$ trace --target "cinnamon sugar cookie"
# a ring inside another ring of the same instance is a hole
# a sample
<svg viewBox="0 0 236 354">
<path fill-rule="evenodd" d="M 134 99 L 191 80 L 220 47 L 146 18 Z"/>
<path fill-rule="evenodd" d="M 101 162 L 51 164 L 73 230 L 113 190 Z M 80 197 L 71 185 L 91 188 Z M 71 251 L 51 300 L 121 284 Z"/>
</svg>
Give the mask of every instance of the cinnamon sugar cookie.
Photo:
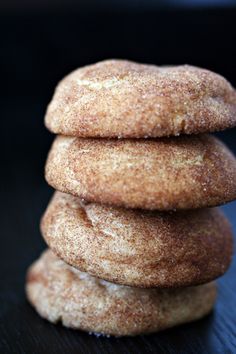
<svg viewBox="0 0 236 354">
<path fill-rule="evenodd" d="M 60 136 L 56 138 L 49 154 L 46 166 L 46 178 L 49 184 L 58 190 L 75 195 L 88 201 L 132 208 L 168 210 L 177 209 L 191 209 L 218 205 L 236 199 L 236 160 L 227 148 L 218 139 L 208 135 L 200 135 L 198 136 L 184 136 L 172 138 L 152 139 L 125 139 L 121 140 L 115 139 L 86 139 Z"/>
<path fill-rule="evenodd" d="M 117 285 L 95 278 L 72 268 L 56 257 L 51 251 L 47 250 L 28 270 L 26 288 L 28 299 L 42 317 L 54 323 L 61 321 L 64 326 L 96 333 L 119 336 L 128 335 L 135 335 L 154 332 L 198 319 L 209 313 L 214 304 L 216 295 L 216 288 L 214 283 L 210 283 L 200 286 L 188 288 L 171 290 L 141 289 Z"/>
<path fill-rule="evenodd" d="M 159 67 L 152 65 L 145 65 L 123 60 L 108 60 L 78 69 L 64 78 L 57 87 L 53 98 L 48 107 L 45 120 L 47 126 L 52 132 L 70 136 L 87 137 L 121 137 L 125 138 L 156 137 L 207 132 L 226 129 L 236 125 L 236 92 L 229 82 L 219 75 L 208 70 L 186 65 L 176 66 Z"/>
<path fill-rule="evenodd" d="M 92 203 L 84 204 L 76 197 L 58 192 L 56 192 L 47 209 L 42 219 L 41 230 L 47 244 L 58 256 L 71 265 L 94 276 L 116 283 L 140 287 L 177 287 L 190 286 L 208 282 L 223 274 L 227 269 L 230 263 L 232 254 L 232 235 L 229 223 L 220 211 L 216 208 L 200 210 L 169 213 L 162 213 L 155 211 L 146 211 L 117 208 Z"/>
</svg>

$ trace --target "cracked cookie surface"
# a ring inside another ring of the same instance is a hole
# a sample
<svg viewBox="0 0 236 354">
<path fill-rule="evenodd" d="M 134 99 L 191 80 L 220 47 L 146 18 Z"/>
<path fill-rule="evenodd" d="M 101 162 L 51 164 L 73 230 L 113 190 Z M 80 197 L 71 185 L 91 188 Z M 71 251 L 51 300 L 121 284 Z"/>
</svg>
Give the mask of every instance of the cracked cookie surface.
<svg viewBox="0 0 236 354">
<path fill-rule="evenodd" d="M 223 274 L 227 269 L 230 263 L 232 254 L 232 233 L 229 223 L 220 211 L 216 208 L 192 211 L 165 213 L 154 211 L 131 210 L 90 203 L 82 203 L 78 198 L 64 193 L 56 192 L 48 206 L 41 222 L 41 230 L 44 238 L 49 247 L 61 258 L 66 262 L 80 270 L 87 272 L 94 276 L 116 283 L 140 287 L 178 287 L 195 285 L 208 282 Z"/>
</svg>

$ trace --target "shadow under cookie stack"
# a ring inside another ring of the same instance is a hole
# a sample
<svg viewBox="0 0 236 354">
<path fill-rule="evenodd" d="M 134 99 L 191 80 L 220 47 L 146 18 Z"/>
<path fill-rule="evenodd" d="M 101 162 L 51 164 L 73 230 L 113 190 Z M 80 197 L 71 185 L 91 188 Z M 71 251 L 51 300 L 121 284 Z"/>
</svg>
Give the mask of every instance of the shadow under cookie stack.
<svg viewBox="0 0 236 354">
<path fill-rule="evenodd" d="M 236 160 L 227 148 L 217 138 L 204 133 L 230 128 L 236 125 L 236 92 L 224 78 L 210 71 L 190 66 L 159 67 L 118 60 L 109 60 L 75 70 L 60 82 L 46 113 L 46 126 L 54 133 L 58 134 L 49 153 L 46 165 L 46 180 L 56 191 L 42 219 L 41 230 L 49 249 L 29 268 L 26 285 L 27 297 L 40 315 L 54 323 L 60 321 L 65 326 L 98 334 L 119 336 L 144 334 L 161 330 L 201 318 L 212 310 L 216 296 L 216 287 L 213 280 L 225 273 L 230 264 L 232 253 L 232 233 L 228 221 L 216 206 L 236 199 Z"/>
</svg>

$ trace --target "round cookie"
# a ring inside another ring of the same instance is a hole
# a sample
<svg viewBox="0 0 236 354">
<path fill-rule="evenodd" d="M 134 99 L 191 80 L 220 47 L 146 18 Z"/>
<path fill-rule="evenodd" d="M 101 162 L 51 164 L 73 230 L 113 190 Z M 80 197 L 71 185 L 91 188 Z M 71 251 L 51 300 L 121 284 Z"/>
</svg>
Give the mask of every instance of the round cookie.
<svg viewBox="0 0 236 354">
<path fill-rule="evenodd" d="M 56 192 L 47 209 L 41 221 L 41 230 L 44 238 L 49 247 L 62 259 L 69 264 L 92 275 L 115 283 L 140 287 L 179 287 L 196 285 L 208 282 L 223 274 L 230 264 L 232 253 L 232 235 L 229 223 L 218 209 L 203 209 L 192 211 L 165 213 L 117 208 L 96 204 L 84 204 L 76 197 Z"/>
<path fill-rule="evenodd" d="M 183 136 L 173 138 L 151 139 L 109 139 L 91 139 L 57 136 L 49 154 L 46 166 L 46 178 L 49 184 L 58 190 L 75 195 L 88 201 L 132 208 L 167 210 L 180 209 L 192 209 L 218 205 L 236 199 L 236 160 L 229 150 L 215 137 L 207 135 Z"/>
<path fill-rule="evenodd" d="M 174 290 L 141 289 L 117 285 L 93 277 L 72 268 L 56 257 L 51 251 L 47 250 L 29 269 L 27 277 L 26 289 L 28 299 L 42 317 L 54 323 L 61 321 L 64 326 L 99 334 L 120 336 L 127 335 L 135 335 L 154 332 L 198 319 L 209 313 L 214 304 L 216 295 L 216 288 L 214 283 L 209 283 L 201 286 Z"/>
<path fill-rule="evenodd" d="M 129 138 L 175 136 L 183 133 L 188 134 L 207 132 L 221 130 L 232 127 L 236 125 L 236 92 L 229 82 L 219 75 L 207 70 L 187 65 L 177 66 L 158 67 L 153 65 L 145 65 L 123 60 L 108 60 L 99 63 L 81 68 L 71 73 L 62 80 L 57 87 L 53 98 L 48 107 L 45 119 L 46 126 L 54 133 L 65 135 L 83 137 L 118 137 Z"/>
</svg>

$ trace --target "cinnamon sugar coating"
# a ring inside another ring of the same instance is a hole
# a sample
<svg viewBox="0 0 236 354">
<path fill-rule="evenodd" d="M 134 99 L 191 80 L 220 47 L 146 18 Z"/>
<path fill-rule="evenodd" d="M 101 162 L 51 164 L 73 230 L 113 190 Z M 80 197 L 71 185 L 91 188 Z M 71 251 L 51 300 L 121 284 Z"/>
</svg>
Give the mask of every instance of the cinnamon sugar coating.
<svg viewBox="0 0 236 354">
<path fill-rule="evenodd" d="M 183 133 L 188 134 L 217 131 L 236 126 L 236 92 L 229 82 L 219 75 L 208 70 L 187 65 L 159 67 L 152 65 L 145 65 L 123 60 L 106 60 L 93 65 L 86 66 L 74 71 L 63 79 L 57 87 L 52 100 L 48 107 L 45 119 L 46 126 L 54 133 L 72 136 L 85 137 L 118 137 L 129 138 L 175 136 Z"/>
<path fill-rule="evenodd" d="M 88 201 L 132 208 L 167 210 L 180 209 L 192 209 L 213 206 L 228 202 L 236 198 L 236 160 L 229 150 L 217 138 L 207 135 L 200 135 L 196 136 L 182 136 L 173 138 L 151 139 L 125 139 L 121 140 L 115 139 L 89 139 L 58 136 L 55 140 L 48 157 L 46 168 L 46 181 L 57 190 L 75 195 Z"/>
<path fill-rule="evenodd" d="M 89 203 L 84 204 L 76 197 L 58 192 L 56 192 L 51 201 L 41 221 L 41 230 L 44 238 L 50 248 L 62 259 L 69 264 L 92 275 L 115 283 L 140 287 L 179 287 L 196 285 L 208 282 L 223 274 L 230 264 L 232 253 L 232 233 L 229 223 L 220 211 L 216 208 L 191 211 L 164 213 L 153 211 L 134 210 L 110 207 L 104 205 Z"/>
<path fill-rule="evenodd" d="M 140 289 L 117 285 L 95 278 L 72 268 L 56 257 L 51 251 L 47 250 L 28 270 L 26 289 L 28 299 L 42 317 L 54 323 L 61 322 L 64 326 L 96 333 L 119 336 L 128 335 L 135 335 L 154 332 L 198 319 L 209 313 L 214 304 L 216 295 L 216 288 L 214 283 L 210 283 L 200 286 L 174 290 Z"/>
</svg>

